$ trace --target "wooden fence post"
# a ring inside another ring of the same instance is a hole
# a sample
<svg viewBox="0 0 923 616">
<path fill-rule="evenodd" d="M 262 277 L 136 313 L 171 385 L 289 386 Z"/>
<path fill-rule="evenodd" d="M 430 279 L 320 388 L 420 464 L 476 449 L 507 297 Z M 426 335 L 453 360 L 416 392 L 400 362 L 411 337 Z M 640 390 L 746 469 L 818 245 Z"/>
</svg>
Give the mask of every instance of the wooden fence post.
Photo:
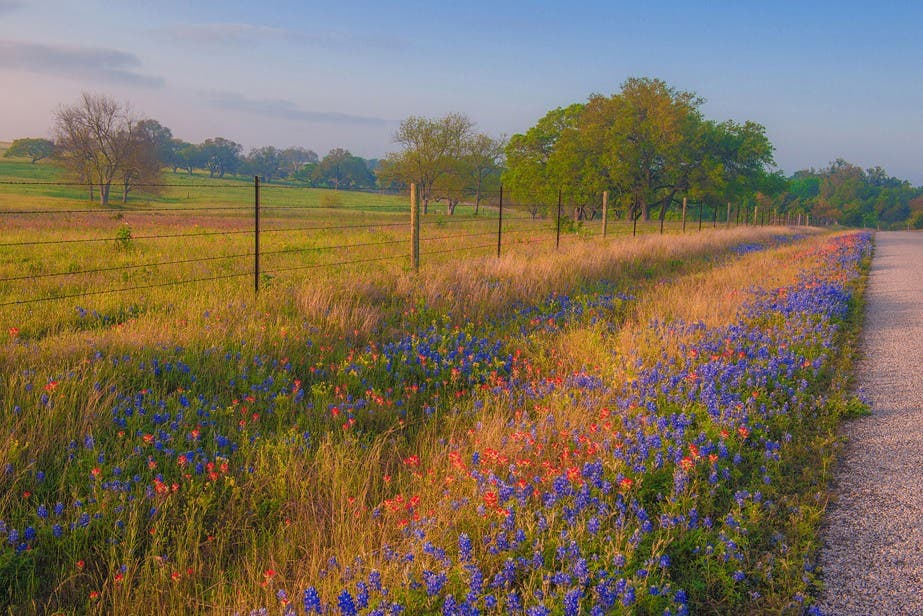
<svg viewBox="0 0 923 616">
<path fill-rule="evenodd" d="M 602 196 L 602 210 L 603 208 L 602 217 L 603 235 L 604 239 L 607 235 L 608 217 L 608 191 L 603 191 Z"/>
<path fill-rule="evenodd" d="M 687 199 L 684 195 L 682 205 L 682 232 L 684 233 L 686 229 L 686 223 L 687 203 Z"/>
<path fill-rule="evenodd" d="M 417 198 L 416 183 L 410 183 L 410 190 L 411 222 L 411 260 L 412 266 L 415 272 L 419 271 L 420 259 L 420 221 L 419 202 Z"/>
<path fill-rule="evenodd" d="M 254 177 L 254 290 L 255 296 L 259 291 L 259 283 L 260 269 L 259 265 L 260 245 L 260 177 L 256 174 Z"/>
<path fill-rule="evenodd" d="M 560 242 L 561 224 L 562 193 L 560 188 L 558 193 L 557 212 L 556 239 L 556 250 L 559 249 Z"/>
<path fill-rule="evenodd" d="M 497 243 L 497 257 L 499 258 L 501 255 L 502 229 L 503 211 L 503 188 L 501 184 L 499 191 L 498 223 L 498 227 L 497 234 L 498 232 Z"/>
</svg>

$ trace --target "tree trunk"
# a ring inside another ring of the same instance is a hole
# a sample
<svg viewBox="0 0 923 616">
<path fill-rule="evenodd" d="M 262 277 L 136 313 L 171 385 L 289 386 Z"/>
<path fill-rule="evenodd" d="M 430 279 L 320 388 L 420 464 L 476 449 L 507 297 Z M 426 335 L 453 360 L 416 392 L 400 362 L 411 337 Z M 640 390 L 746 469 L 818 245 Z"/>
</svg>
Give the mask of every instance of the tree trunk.
<svg viewBox="0 0 923 616">
<path fill-rule="evenodd" d="M 660 210 L 659 215 L 660 228 L 660 232 L 663 233 L 664 224 L 666 211 L 673 200 L 675 195 L 675 191 L 671 191 L 669 195 L 663 199 Z"/>
<path fill-rule="evenodd" d="M 110 182 L 100 183 L 100 205 L 104 207 L 108 206 L 111 184 Z"/>
<path fill-rule="evenodd" d="M 480 188 L 479 185 L 476 190 L 475 201 L 475 210 L 474 215 L 477 216 L 479 212 L 479 204 L 481 199 L 481 195 Z"/>
<path fill-rule="evenodd" d="M 130 190 L 128 181 L 123 182 L 122 205 L 127 204 L 129 191 Z"/>
</svg>

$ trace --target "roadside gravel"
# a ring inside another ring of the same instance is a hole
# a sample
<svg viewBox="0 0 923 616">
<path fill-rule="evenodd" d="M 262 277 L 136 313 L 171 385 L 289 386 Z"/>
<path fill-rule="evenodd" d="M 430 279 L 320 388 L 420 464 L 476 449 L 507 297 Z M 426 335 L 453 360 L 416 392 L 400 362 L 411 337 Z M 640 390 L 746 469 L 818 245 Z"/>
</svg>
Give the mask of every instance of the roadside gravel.
<svg viewBox="0 0 923 616">
<path fill-rule="evenodd" d="M 824 587 L 819 606 L 825 615 L 923 614 L 923 234 L 900 232 L 876 234 L 876 250 L 867 291 L 866 317 L 861 342 L 863 357 L 858 366 L 858 380 L 872 406 L 873 415 L 846 423 L 842 429 L 847 442 L 841 454 L 834 486 L 834 500 L 827 512 L 820 558 Z"/>
</svg>

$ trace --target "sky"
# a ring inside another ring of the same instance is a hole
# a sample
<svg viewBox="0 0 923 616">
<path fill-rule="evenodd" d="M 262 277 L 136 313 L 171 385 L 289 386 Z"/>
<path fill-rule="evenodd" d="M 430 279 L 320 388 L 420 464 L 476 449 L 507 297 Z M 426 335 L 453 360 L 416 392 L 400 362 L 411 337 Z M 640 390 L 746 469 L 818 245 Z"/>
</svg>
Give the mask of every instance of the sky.
<svg viewBox="0 0 923 616">
<path fill-rule="evenodd" d="M 197 0 L 0 0 L 0 140 L 50 135 L 55 111 L 78 100 L 82 92 L 105 95 L 130 105 L 136 116 L 155 118 L 176 136 L 194 144 L 218 135 L 251 146 L 308 147 L 321 155 L 338 146 L 370 159 L 398 149 L 392 137 L 401 120 L 411 115 L 437 118 L 454 111 L 466 114 L 481 131 L 496 137 L 524 132 L 552 108 L 585 101 L 592 93 L 613 94 L 628 77 L 653 77 L 704 97 L 703 114 L 711 120 L 755 121 L 766 127 L 778 167 L 787 174 L 843 158 L 864 168 L 881 165 L 888 173 L 923 186 L 923 3 L 916 0 L 843 1 L 689 0 L 531 2 L 470 0 L 466 2 L 412 1 L 373 2 L 290 0 L 253 2 Z"/>
</svg>

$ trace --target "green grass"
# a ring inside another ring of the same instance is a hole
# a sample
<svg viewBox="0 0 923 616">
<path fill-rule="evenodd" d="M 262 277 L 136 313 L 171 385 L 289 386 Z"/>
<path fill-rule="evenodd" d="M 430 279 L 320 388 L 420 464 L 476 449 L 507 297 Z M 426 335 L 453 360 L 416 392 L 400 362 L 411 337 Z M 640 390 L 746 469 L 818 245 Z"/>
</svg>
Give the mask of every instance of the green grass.
<svg viewBox="0 0 923 616">
<path fill-rule="evenodd" d="M 0 243 L 101 238 L 99 243 L 0 247 L 0 278 L 33 277 L 0 282 L 0 302 L 232 274 L 239 278 L 0 307 L 0 392 L 0 466 L 0 518 L 12 526 L 38 528 L 35 549 L 20 553 L 0 545 L 0 605 L 8 614 L 245 613 L 262 606 L 281 613 L 277 590 L 288 589 L 297 608 L 301 590 L 315 584 L 329 599 L 349 576 L 347 568 L 381 570 L 385 582 L 418 613 L 440 610 L 437 601 L 409 587 L 433 561 L 393 562 L 382 549 L 417 550 L 419 541 L 404 529 L 413 514 L 403 503 L 419 498 L 417 512 L 434 520 L 427 537 L 455 554 L 458 533 L 496 534 L 499 518 L 455 502 L 480 502 L 484 495 L 470 474 L 454 472 L 452 460 L 471 468 L 474 452 L 483 455 L 482 470 L 503 474 L 523 457 L 537 473 L 579 464 L 598 421 L 613 431 L 636 420 L 631 414 L 599 418 L 616 400 L 566 383 L 574 376 L 589 374 L 613 385 L 631 381 L 642 364 L 682 359 L 684 339 L 658 336 L 651 320 L 728 324 L 755 282 L 770 287 L 790 285 L 825 238 L 812 236 L 788 247 L 737 257 L 734 247 L 768 241 L 782 229 L 722 229 L 658 237 L 654 223 L 637 239 L 623 222 L 603 241 L 597 220 L 565 233 L 557 252 L 552 218 L 533 221 L 515 207 L 506 221 L 502 259 L 496 259 L 491 207 L 476 219 L 462 206 L 453 218 L 436 209 L 424 220 L 422 272 L 408 269 L 406 204 L 348 192 L 339 207 L 318 207 L 328 191 L 266 187 L 264 203 L 296 207 L 264 214 L 263 251 L 301 250 L 265 256 L 260 294 L 253 294 L 249 257 L 117 270 L 70 277 L 34 277 L 42 274 L 237 254 L 250 249 L 249 227 L 249 213 L 201 212 L 190 208 L 249 204 L 246 180 L 194 178 L 149 202 L 181 208 L 179 212 L 106 211 L 83 214 L 0 216 Z M 526 529 L 547 566 L 554 568 L 563 531 L 601 560 L 596 569 L 621 550 L 635 571 L 649 553 L 689 564 L 670 579 L 686 588 L 705 612 L 785 611 L 794 593 L 805 589 L 803 563 L 815 542 L 819 508 L 812 503 L 824 478 L 810 469 L 828 466 L 829 423 L 789 426 L 797 436 L 782 465 L 772 466 L 773 488 L 762 488 L 758 472 L 746 479 L 780 503 L 776 520 L 751 503 L 736 513 L 760 532 L 734 537 L 754 560 L 769 554 L 775 579 L 759 602 L 731 578 L 734 568 L 693 553 L 716 534 L 667 532 L 673 544 L 616 536 L 612 545 L 593 543 L 585 520 L 548 519 L 548 530 Z M 638 499 L 647 507 L 681 510 L 682 502 L 663 503 L 674 481 L 672 471 L 639 476 L 612 459 L 604 471 L 615 486 L 622 472 L 635 476 Z M 27 209 L 69 209 L 68 198 L 13 190 L 7 197 Z M 549 592 L 549 581 L 538 574 L 515 582 L 524 593 Z M 505 387 L 514 377 L 545 393 L 531 399 Z M 504 565 L 479 544 L 474 548 L 491 575 Z M 460 590 L 467 586 L 468 571 L 459 563 L 447 584 Z M 36 507 L 61 501 L 65 511 L 43 518 Z M 402 339 L 407 347 L 386 362 L 384 345 Z M 483 352 L 472 340 L 500 341 L 502 352 Z M 351 229 L 272 231 L 297 226 L 334 227 L 347 223 Z M 701 411 L 695 419 L 715 439 L 718 430 Z M 141 239 L 145 235 L 193 232 L 192 238 Z M 762 451 L 757 445 L 743 469 L 757 469 Z M 34 169 L 0 167 L 18 177 L 50 170 Z M 791 539 L 792 551 L 782 553 L 774 532 Z M 720 506 L 732 496 L 722 493 L 702 506 Z M 637 603 L 641 611 L 660 600 L 646 595 Z M 238 188 L 210 189 L 193 185 L 232 183 Z M 53 522 L 64 525 L 63 539 L 54 539 Z M 392 261 L 368 262 L 392 251 Z M 844 332 L 844 349 L 855 342 Z"/>
</svg>

